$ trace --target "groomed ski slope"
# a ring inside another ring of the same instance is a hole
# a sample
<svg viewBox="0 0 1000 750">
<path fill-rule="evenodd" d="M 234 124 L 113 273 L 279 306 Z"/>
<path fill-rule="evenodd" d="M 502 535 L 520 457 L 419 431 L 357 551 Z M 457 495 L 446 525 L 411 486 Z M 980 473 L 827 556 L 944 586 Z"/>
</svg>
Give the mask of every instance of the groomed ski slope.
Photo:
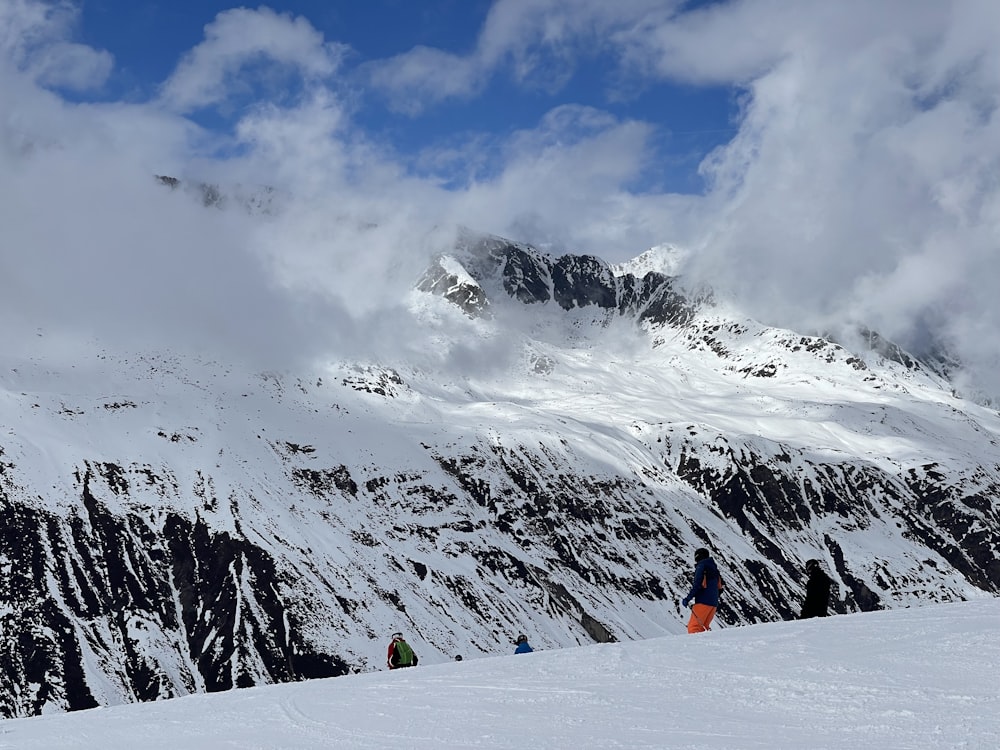
<svg viewBox="0 0 1000 750">
<path fill-rule="evenodd" d="M 340 748 L 438 750 L 449 748 L 558 750 L 592 748 L 682 748 L 795 750 L 847 748 L 996 750 L 1000 744 L 1000 599 L 979 599 L 971 602 L 716 630 L 710 633 L 444 663 L 395 672 L 381 672 L 65 714 L 7 721 L 0 724 L 0 747 L 21 750 L 232 749 L 256 750 Z"/>
</svg>

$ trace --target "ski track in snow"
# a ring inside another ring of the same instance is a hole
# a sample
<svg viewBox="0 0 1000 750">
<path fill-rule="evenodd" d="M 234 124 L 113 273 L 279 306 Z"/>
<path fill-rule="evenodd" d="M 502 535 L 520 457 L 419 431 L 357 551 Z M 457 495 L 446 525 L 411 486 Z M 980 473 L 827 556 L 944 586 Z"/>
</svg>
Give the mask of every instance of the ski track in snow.
<svg viewBox="0 0 1000 750">
<path fill-rule="evenodd" d="M 716 750 L 789 750 L 873 747 L 883 750 L 996 750 L 1000 745 L 1000 599 L 983 598 L 972 602 L 725 629 L 697 636 L 671 636 L 643 641 L 536 652 L 532 655 L 473 659 L 418 668 L 180 698 L 166 701 L 7 721 L 0 725 L 0 748 L 14 750 L 223 749 L 257 750 L 386 749 L 579 750 L 586 748 L 712 748 Z"/>
</svg>

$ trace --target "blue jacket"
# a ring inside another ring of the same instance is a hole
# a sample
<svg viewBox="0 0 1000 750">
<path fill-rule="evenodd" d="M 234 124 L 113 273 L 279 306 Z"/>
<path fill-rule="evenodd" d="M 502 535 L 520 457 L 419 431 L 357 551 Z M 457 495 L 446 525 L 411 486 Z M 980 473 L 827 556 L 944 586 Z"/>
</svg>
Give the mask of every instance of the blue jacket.
<svg viewBox="0 0 1000 750">
<path fill-rule="evenodd" d="M 534 651 L 526 641 L 517 645 L 517 647 L 514 653 L 517 654 L 526 653 L 530 653 Z"/>
<path fill-rule="evenodd" d="M 692 587 L 687 597 L 698 603 L 714 607 L 718 607 L 719 597 L 719 571 L 716 564 L 712 558 L 708 557 L 700 561 L 697 565 L 694 573 Z"/>
</svg>

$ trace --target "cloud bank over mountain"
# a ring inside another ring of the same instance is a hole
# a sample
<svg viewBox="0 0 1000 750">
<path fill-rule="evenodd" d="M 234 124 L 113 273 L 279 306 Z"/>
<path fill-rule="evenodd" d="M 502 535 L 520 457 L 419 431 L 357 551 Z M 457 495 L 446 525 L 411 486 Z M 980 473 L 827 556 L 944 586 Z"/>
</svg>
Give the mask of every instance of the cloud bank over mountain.
<svg viewBox="0 0 1000 750">
<path fill-rule="evenodd" d="M 820 329 L 858 320 L 911 347 L 944 346 L 967 363 L 974 385 L 996 393 L 1000 216 L 998 116 L 1000 55 L 989 32 L 1000 24 L 1000 8 L 987 0 L 855 2 L 806 7 L 792 0 L 746 0 L 697 5 L 636 0 L 618 3 L 496 0 L 466 54 L 420 46 L 381 60 L 362 60 L 342 40 L 326 38 L 309 19 L 263 8 L 228 10 L 206 21 L 204 38 L 182 56 L 153 94 L 110 98 L 99 95 L 114 66 L 114 52 L 82 44 L 72 6 L 31 0 L 2 0 L 0 15 L 0 216 L 3 228 L 3 320 L 34 327 L 70 329 L 124 341 L 186 340 L 280 360 L 412 333 L 396 312 L 404 292 L 432 254 L 446 246 L 456 224 L 619 262 L 666 241 L 692 249 L 684 273 L 736 296 L 750 313 L 772 324 Z M 696 195 L 666 192 L 647 180 L 671 123 L 646 121 L 557 96 L 587 63 L 607 66 L 607 101 L 662 81 L 731 88 L 740 105 L 733 137 L 700 163 L 705 189 Z M 515 128 L 502 137 L 472 132 L 407 152 L 384 131 L 367 130 L 360 112 L 378 103 L 418 119 L 456 101 L 475 103 L 497 78 L 549 97 L 553 104 L 532 129 Z M 209 212 L 154 183 L 156 173 L 251 189 L 268 186 L 287 198 L 280 212 L 251 219 L 236 212 Z"/>
</svg>

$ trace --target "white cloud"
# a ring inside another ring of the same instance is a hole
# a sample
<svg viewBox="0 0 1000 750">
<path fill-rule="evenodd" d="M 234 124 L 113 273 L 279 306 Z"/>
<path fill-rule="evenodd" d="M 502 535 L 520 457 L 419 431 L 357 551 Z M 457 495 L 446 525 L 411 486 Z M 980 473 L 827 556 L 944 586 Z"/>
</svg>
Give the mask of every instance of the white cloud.
<svg viewBox="0 0 1000 750">
<path fill-rule="evenodd" d="M 86 317 L 94 327 L 123 324 L 184 336 L 170 321 L 168 300 L 183 292 L 206 319 L 247 320 L 289 349 L 373 340 L 363 325 L 381 325 L 426 257 L 455 224 L 621 260 L 666 240 L 695 247 L 687 271 L 736 294 L 763 320 L 800 328 L 856 319 L 914 346 L 934 335 L 967 361 L 986 364 L 998 349 L 1000 262 L 1000 55 L 992 36 L 1000 24 L 1000 7 L 989 0 L 895 0 L 817 4 L 786 0 L 737 0 L 687 12 L 658 1 L 498 0 L 466 57 L 423 47 L 365 70 L 387 89 L 410 94 L 398 102 L 418 109 L 442 96 L 473 96 L 502 70 L 529 86 L 552 86 L 580 57 L 597 51 L 619 55 L 625 75 L 737 86 L 744 94 L 738 134 L 701 165 L 712 188 L 705 197 L 636 192 L 633 185 L 656 161 L 655 136 L 662 126 L 556 102 L 537 126 L 506 137 L 471 132 L 407 158 L 364 131 L 336 91 L 344 47 L 326 41 L 306 20 L 264 10 L 228 10 L 206 27 L 206 39 L 184 57 L 154 103 L 75 106 L 38 87 L 60 79 L 59 49 L 76 55 L 68 6 L 5 0 L 0 27 L 0 182 L 4 231 L 65 272 L 50 288 L 38 288 L 25 309 L 61 311 L 101 301 Z M 293 196 L 284 215 L 255 224 L 162 206 L 164 191 L 145 178 L 163 172 L 247 185 L 272 185 Z M 183 113 L 230 100 L 243 89 L 254 96 L 231 133 L 204 133 Z M 299 76 L 298 96 L 257 96 L 267 65 Z M 122 314 L 121 285 L 147 291 L 149 316 Z M 148 289 L 149 280 L 128 254 L 137 246 L 154 255 L 146 260 L 173 294 Z M 170 266 L 194 268 L 214 257 L 213 284 L 192 284 Z M 4 244 L 4 264 L 37 267 Z M 382 325 L 389 340 L 411 334 L 399 323 Z M 95 262 L 59 263 L 72 247 Z M 96 62 L 77 84 L 100 78 Z M 67 228 L 61 235 L 50 225 L 57 215 Z M 115 267 L 115 286 L 98 269 Z M 322 330 L 327 337 L 312 341 L 306 330 Z M 217 151 L 241 156 L 217 160 Z"/>
<path fill-rule="evenodd" d="M 345 49 L 342 45 L 325 42 L 322 35 L 305 18 L 281 14 L 263 6 L 256 10 L 238 8 L 222 12 L 205 29 L 205 40 L 186 54 L 163 87 L 160 98 L 164 105 L 178 112 L 188 112 L 225 101 L 240 83 L 239 74 L 255 63 L 263 61 L 272 66 L 286 66 L 310 80 L 328 78 L 336 72 Z"/>
<path fill-rule="evenodd" d="M 608 41 L 614 32 L 629 28 L 652 15 L 668 17 L 681 0 L 620 0 L 612 4 L 602 0 L 498 0 L 491 7 L 472 51 L 465 56 L 420 46 L 387 60 L 377 61 L 369 66 L 371 84 L 388 95 L 396 108 L 416 115 L 429 105 L 452 98 L 468 98 L 480 93 L 498 72 L 505 71 L 525 88 L 556 91 L 568 80 L 580 60 L 608 48 Z"/>
<path fill-rule="evenodd" d="M 41 85 L 52 87 L 60 87 L 80 91 L 84 91 L 98 87 L 106 81 L 113 67 L 113 58 L 109 53 L 95 50 L 84 45 L 71 43 L 61 43 L 48 46 L 34 55 L 30 69 Z"/>
<path fill-rule="evenodd" d="M 550 110 L 536 129 L 516 133 L 502 144 L 499 174 L 471 184 L 454 195 L 453 214 L 472 226 L 506 236 L 574 251 L 602 254 L 609 247 L 642 247 L 650 237 L 676 232 L 675 215 L 667 206 L 681 209 L 689 199 L 667 196 L 651 196 L 644 200 L 630 194 L 626 186 L 641 175 L 652 152 L 648 141 L 652 127 L 638 121 L 620 121 L 604 112 L 583 106 L 566 105 Z"/>
<path fill-rule="evenodd" d="M 781 325 L 824 328 L 848 319 L 860 320 L 916 348 L 931 337 L 953 348 L 967 361 L 985 361 L 997 343 L 983 331 L 1000 328 L 1000 301 L 992 291 L 1000 281 L 1000 53 L 995 43 L 1000 6 L 989 0 L 888 0 L 881 2 L 802 3 L 797 0 L 732 0 L 686 11 L 671 4 L 499 0 L 492 7 L 471 53 L 464 57 L 423 49 L 387 61 L 375 81 L 415 111 L 442 98 L 477 95 L 503 69 L 526 86 L 556 85 L 581 57 L 599 52 L 619 57 L 622 77 L 737 87 L 744 93 L 738 134 L 701 165 L 711 189 L 703 199 L 631 194 L 627 185 L 638 172 L 648 128 L 631 144 L 615 138 L 613 125 L 600 137 L 545 149 L 519 137 L 508 145 L 502 168 L 490 180 L 474 181 L 455 202 L 496 231 L 515 231 L 527 239 L 560 238 L 587 249 L 606 241 L 606 254 L 616 255 L 626 242 L 663 230 L 662 240 L 698 240 L 691 271 L 738 296 L 758 317 Z M 613 154 L 623 168 L 616 172 L 600 154 Z"/>
<path fill-rule="evenodd" d="M 184 140 L 184 124 L 153 120 L 149 114 L 66 106 L 51 107 L 49 102 L 21 97 L 22 125 L 45 122 L 46 139 L 30 139 L 9 129 L 0 134 L 9 143 L 20 136 L 21 149 L 0 148 L 0 225 L 3 229 L 0 269 L 3 290 L 0 316 L 6 329 L 67 333 L 76 338 L 98 337 L 105 345 L 134 348 L 189 347 L 244 357 L 265 337 L 271 353 L 290 331 L 286 305 L 278 305 L 269 281 L 246 251 L 249 230 L 236 214 L 210 211 L 154 182 L 154 165 L 170 164 L 172 145 Z"/>
<path fill-rule="evenodd" d="M 817 55 L 825 57 L 829 64 L 841 64 L 875 40 L 893 39 L 902 45 L 929 39 L 948 18 L 947 4 L 924 0 L 887 0 L 877 3 L 851 0 L 835 3 L 803 3 L 792 0 L 730 0 L 669 17 L 649 15 L 633 26 L 615 31 L 614 42 L 619 48 L 625 63 L 640 73 L 700 84 L 745 83 L 765 74 L 783 59 Z"/>
<path fill-rule="evenodd" d="M 26 73 L 43 86 L 83 91 L 100 87 L 106 80 L 113 66 L 113 57 L 107 52 L 65 40 L 79 21 L 78 9 L 67 2 L 41 2 L 37 0 L 3 0 L 0 4 L 0 60 Z"/>
<path fill-rule="evenodd" d="M 995 111 L 1000 99 L 1000 55 L 986 30 L 1000 25 L 1000 6 L 987 3 L 861 3 L 816 7 L 774 0 L 747 0 L 701 13 L 697 23 L 684 19 L 650 40 L 667 41 L 659 70 L 695 79 L 746 81 L 748 95 L 739 135 L 703 164 L 720 214 L 703 240 L 696 269 L 716 285 L 725 284 L 763 318 L 790 326 L 823 325 L 853 317 L 915 346 L 927 333 L 928 320 L 936 320 L 937 335 L 973 359 L 972 338 L 956 334 L 986 319 L 1000 326 L 1000 306 L 990 291 L 998 283 L 1000 236 L 996 219 L 1000 185 L 995 178 L 1000 160 L 1000 122 Z M 735 29 L 752 25 L 773 31 L 773 40 L 740 38 Z M 735 51 L 727 58 L 725 39 L 736 39 Z M 979 347 L 995 347 L 995 341 L 978 337 Z M 957 300 L 977 300 L 976 309 Z"/>
<path fill-rule="evenodd" d="M 386 92 L 397 110 L 418 115 L 427 104 L 454 97 L 465 98 L 478 92 L 488 83 L 489 71 L 478 57 L 463 57 L 428 47 L 418 46 L 408 52 L 370 66 L 370 81 L 373 86 Z"/>
</svg>

